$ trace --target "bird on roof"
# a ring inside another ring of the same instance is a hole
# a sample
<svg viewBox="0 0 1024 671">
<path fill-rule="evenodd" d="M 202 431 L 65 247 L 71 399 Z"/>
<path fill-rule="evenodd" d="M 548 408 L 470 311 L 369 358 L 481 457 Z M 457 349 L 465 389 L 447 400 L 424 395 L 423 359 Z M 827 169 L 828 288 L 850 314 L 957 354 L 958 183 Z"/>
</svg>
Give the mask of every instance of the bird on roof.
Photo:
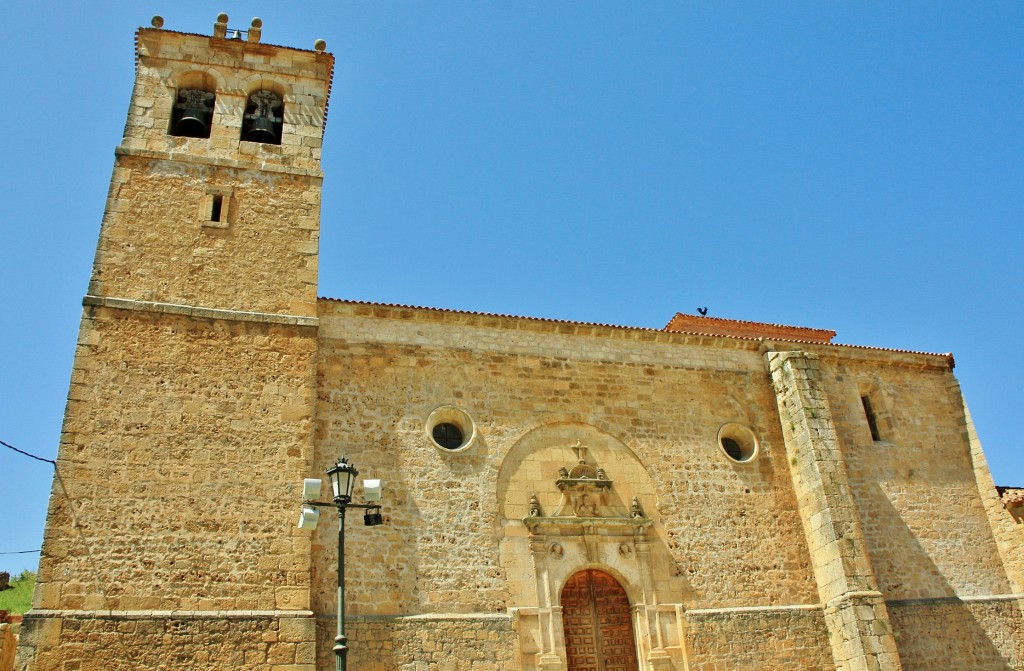
<svg viewBox="0 0 1024 671">
<path fill-rule="evenodd" d="M 708 311 L 708 307 L 699 307 L 701 308 L 697 308 L 697 312 L 702 316 L 706 316 Z"/>
</svg>

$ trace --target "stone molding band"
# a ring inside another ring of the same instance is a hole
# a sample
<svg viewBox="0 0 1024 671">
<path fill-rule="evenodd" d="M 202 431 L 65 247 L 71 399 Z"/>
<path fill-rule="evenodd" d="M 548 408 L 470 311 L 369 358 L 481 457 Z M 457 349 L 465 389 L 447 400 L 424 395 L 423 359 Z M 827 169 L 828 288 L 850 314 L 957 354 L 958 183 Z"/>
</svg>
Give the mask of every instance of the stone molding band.
<svg viewBox="0 0 1024 671">
<path fill-rule="evenodd" d="M 355 622 L 383 622 L 406 621 L 506 621 L 512 620 L 512 613 L 504 613 L 433 614 L 399 615 L 346 615 L 346 621 Z M 318 620 L 335 622 L 336 614 L 319 614 L 315 616 Z"/>
<path fill-rule="evenodd" d="M 206 165 L 244 170 L 257 170 L 261 172 L 277 173 L 322 179 L 323 175 L 322 171 L 318 169 L 305 169 L 265 162 L 261 162 L 257 165 L 247 162 L 217 157 L 181 152 L 166 152 L 148 149 L 126 148 L 118 146 L 115 150 L 115 156 L 122 157 L 134 157 L 155 160 L 162 160 L 200 165 Z"/>
<path fill-rule="evenodd" d="M 885 601 L 884 597 L 878 590 L 855 590 L 842 593 L 827 602 L 824 607 L 828 609 L 834 608 L 843 602 L 852 601 L 859 599 L 873 599 L 881 601 Z"/>
<path fill-rule="evenodd" d="M 797 604 L 793 605 L 761 606 L 737 607 L 709 608 L 691 609 L 684 609 L 683 612 L 686 616 L 709 616 L 727 614 L 740 614 L 777 613 L 797 611 L 821 611 L 823 607 L 819 604 Z"/>
<path fill-rule="evenodd" d="M 119 298 L 86 295 L 83 299 L 83 305 L 135 311 L 177 315 L 196 318 L 251 322 L 265 324 L 276 324 L 306 327 L 317 327 L 320 320 L 316 317 L 210 308 Z"/>
<path fill-rule="evenodd" d="M 888 605 L 898 607 L 924 605 L 934 605 L 964 603 L 992 603 L 1010 601 L 1021 601 L 1024 606 L 1024 593 L 977 596 L 950 596 L 926 598 L 917 598 L 890 600 L 886 602 Z"/>
<path fill-rule="evenodd" d="M 191 619 L 196 620 L 215 619 L 292 618 L 314 618 L 333 621 L 334 615 L 316 614 L 308 610 L 131 610 L 80 610 L 68 609 L 58 610 L 34 609 L 25 614 L 32 618 L 81 618 L 127 620 L 160 619 Z M 499 621 L 511 619 L 516 613 L 506 613 L 387 615 L 353 615 L 348 618 L 354 621 L 423 621 L 427 620 L 444 621 L 489 620 Z M 900 606 L 927 605 L 949 603 L 979 603 L 1024 600 L 1024 593 L 981 596 L 951 596 L 894 600 L 886 601 L 887 605 Z M 821 604 L 797 604 L 793 605 L 687 609 L 683 612 L 689 616 L 750 613 L 760 613 L 822 610 Z"/>
<path fill-rule="evenodd" d="M 296 611 L 272 610 L 207 610 L 199 611 L 177 610 L 57 610 L 32 609 L 25 615 L 31 618 L 103 619 L 126 620 L 172 619 L 211 620 L 236 619 L 269 619 L 292 618 L 308 618 L 313 616 L 313 612 L 308 610 Z"/>
</svg>

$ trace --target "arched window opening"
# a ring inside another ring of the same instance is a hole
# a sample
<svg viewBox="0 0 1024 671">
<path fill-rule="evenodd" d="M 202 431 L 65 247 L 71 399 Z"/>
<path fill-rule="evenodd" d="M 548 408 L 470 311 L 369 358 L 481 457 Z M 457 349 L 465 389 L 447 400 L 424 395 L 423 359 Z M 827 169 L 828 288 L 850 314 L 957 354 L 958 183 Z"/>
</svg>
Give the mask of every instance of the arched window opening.
<svg viewBox="0 0 1024 671">
<path fill-rule="evenodd" d="M 209 138 L 214 108 L 215 93 L 200 89 L 179 89 L 173 109 L 169 134 L 182 137 Z"/>
<path fill-rule="evenodd" d="M 283 115 L 284 105 L 282 99 L 276 94 L 268 90 L 259 90 L 249 95 L 243 119 L 241 140 L 269 144 L 280 144 L 283 121 Z"/>
<path fill-rule="evenodd" d="M 629 599 L 621 584 L 610 574 L 589 568 L 572 575 L 563 587 L 561 601 L 568 671 L 583 671 L 589 669 L 600 669 L 604 671 L 638 671 L 638 662 Z"/>
</svg>

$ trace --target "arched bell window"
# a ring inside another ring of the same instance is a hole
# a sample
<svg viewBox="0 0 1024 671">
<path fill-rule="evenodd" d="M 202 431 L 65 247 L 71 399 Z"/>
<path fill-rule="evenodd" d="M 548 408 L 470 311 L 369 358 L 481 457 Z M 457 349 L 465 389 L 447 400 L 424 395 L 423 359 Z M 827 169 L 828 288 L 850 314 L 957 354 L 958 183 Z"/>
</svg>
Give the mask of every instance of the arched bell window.
<svg viewBox="0 0 1024 671">
<path fill-rule="evenodd" d="M 284 105 L 281 97 L 269 90 L 259 90 L 249 95 L 243 119 L 241 140 L 269 144 L 280 144 L 283 123 Z"/>
<path fill-rule="evenodd" d="M 209 138 L 214 108 L 215 93 L 200 89 L 179 89 L 173 107 L 169 134 L 182 137 Z"/>
</svg>

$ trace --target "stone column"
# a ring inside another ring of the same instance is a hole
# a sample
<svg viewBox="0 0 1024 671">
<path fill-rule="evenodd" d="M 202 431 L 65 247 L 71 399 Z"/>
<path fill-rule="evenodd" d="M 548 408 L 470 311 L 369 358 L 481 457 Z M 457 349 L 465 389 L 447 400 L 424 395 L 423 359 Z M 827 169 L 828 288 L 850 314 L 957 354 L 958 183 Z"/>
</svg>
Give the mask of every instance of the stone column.
<svg viewBox="0 0 1024 671">
<path fill-rule="evenodd" d="M 655 593 L 651 562 L 650 543 L 642 532 L 637 532 L 633 544 L 636 555 L 639 578 L 642 593 L 643 603 L 634 605 L 635 615 L 634 631 L 639 640 L 643 653 L 646 657 L 646 668 L 656 671 L 671 671 L 673 667 L 670 654 L 665 650 L 661 627 L 661 617 L 658 609 L 659 599 Z"/>
<path fill-rule="evenodd" d="M 543 538 L 535 538 L 530 542 L 531 551 L 533 556 L 538 593 L 538 616 L 541 650 L 537 655 L 537 667 L 543 671 L 565 671 L 565 662 L 557 652 L 564 649 L 564 636 L 561 619 L 562 606 L 555 606 L 556 598 L 551 589 L 547 560 L 549 549 L 547 540 Z"/>
<path fill-rule="evenodd" d="M 778 405 L 797 503 L 805 533 L 837 669 L 844 671 L 898 671 L 902 668 L 886 607 L 872 571 L 826 394 L 822 384 L 817 354 L 798 351 L 765 353 Z"/>
</svg>

